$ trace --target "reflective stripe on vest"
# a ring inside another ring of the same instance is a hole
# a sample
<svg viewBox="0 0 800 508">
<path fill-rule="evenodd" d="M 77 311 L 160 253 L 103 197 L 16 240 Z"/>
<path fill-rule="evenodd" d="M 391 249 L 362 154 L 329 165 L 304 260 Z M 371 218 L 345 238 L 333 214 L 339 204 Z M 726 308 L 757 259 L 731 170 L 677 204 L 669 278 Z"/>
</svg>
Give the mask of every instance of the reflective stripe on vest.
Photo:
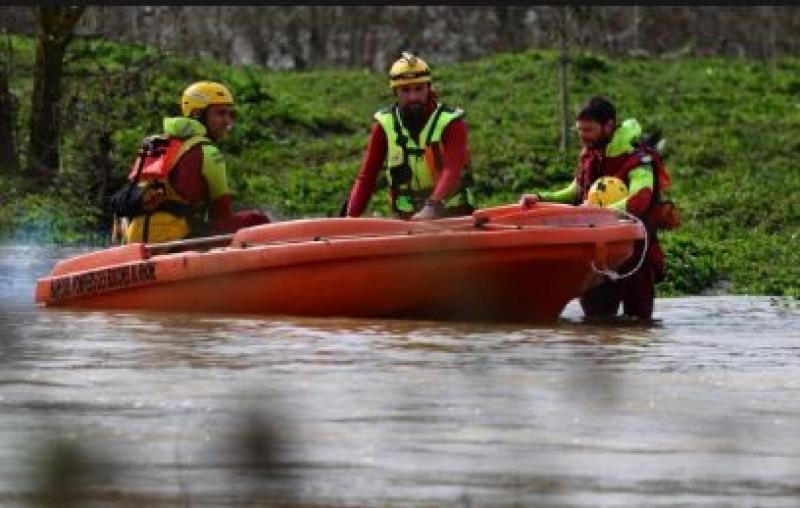
<svg viewBox="0 0 800 508">
<path fill-rule="evenodd" d="M 416 143 L 403 123 L 397 106 L 377 112 L 374 116 L 381 126 L 386 134 L 388 146 L 386 161 L 387 178 L 390 186 L 402 193 L 416 194 L 422 191 L 432 190 L 438 178 L 437 169 L 426 164 L 425 149 L 440 142 L 444 130 L 453 120 L 463 117 L 464 111 L 458 108 L 451 110 L 439 104 L 429 118 L 419 135 L 420 144 Z M 392 169 L 401 167 L 406 164 L 410 172 L 410 182 L 393 181 Z"/>
</svg>

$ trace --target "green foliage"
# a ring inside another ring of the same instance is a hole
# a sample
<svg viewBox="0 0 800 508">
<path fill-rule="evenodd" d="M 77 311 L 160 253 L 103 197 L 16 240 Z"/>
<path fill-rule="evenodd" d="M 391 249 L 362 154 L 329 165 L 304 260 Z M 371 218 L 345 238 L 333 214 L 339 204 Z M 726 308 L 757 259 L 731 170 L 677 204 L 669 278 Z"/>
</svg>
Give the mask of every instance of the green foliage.
<svg viewBox="0 0 800 508">
<path fill-rule="evenodd" d="M 714 286 L 720 280 L 713 246 L 706 240 L 695 235 L 690 236 L 685 233 L 668 235 L 661 241 L 662 246 L 668 253 L 666 260 L 666 267 L 667 277 L 658 287 L 659 294 L 664 295 L 698 294 Z"/>
<path fill-rule="evenodd" d="M 777 235 L 766 234 L 762 232 L 752 232 L 745 236 L 721 238 L 715 240 L 715 253 L 721 270 L 728 274 L 732 283 L 731 292 L 742 293 L 785 296 L 800 298 L 800 268 L 797 251 L 799 232 L 796 222 L 792 233 Z"/>
<path fill-rule="evenodd" d="M 16 242 L 56 243 L 63 244 L 81 244 L 97 242 L 97 238 L 90 231 L 91 224 L 96 220 L 97 211 L 77 203 L 67 201 L 51 192 L 31 193 L 16 201 L 12 205 L 0 207 L 0 233 L 6 238 Z"/>
<path fill-rule="evenodd" d="M 178 98 L 183 88 L 196 79 L 214 79 L 228 83 L 237 99 L 238 121 L 232 135 L 221 144 L 236 205 L 269 208 L 279 218 L 335 215 L 348 195 L 363 154 L 374 111 L 393 102 L 384 74 L 357 70 L 319 70 L 304 72 L 269 72 L 254 66 L 229 67 L 208 59 L 184 58 L 145 47 L 123 45 L 101 40 L 78 40 L 69 47 L 64 101 L 64 167 L 54 188 L 19 199 L 5 198 L 0 205 L 0 233 L 8 237 L 21 229 L 62 242 L 105 232 L 108 214 L 98 194 L 99 163 L 108 165 L 111 192 L 122 183 L 141 137 L 161 130 L 162 117 L 179 114 Z M 800 217 L 796 161 L 800 155 L 800 142 L 799 58 L 785 58 L 772 62 L 725 58 L 621 58 L 583 52 L 573 55 L 570 68 L 570 107 L 574 110 L 591 95 L 604 94 L 614 100 L 621 118 L 638 117 L 646 132 L 661 129 L 667 141 L 665 156 L 675 185 L 669 194 L 678 204 L 684 223 L 682 230 L 661 235 L 670 274 L 658 288 L 661 295 L 694 294 L 710 291 L 798 296 L 800 281 L 796 248 Z M 559 152 L 558 54 L 552 51 L 532 51 L 449 65 L 433 65 L 434 86 L 443 102 L 466 109 L 475 187 L 480 206 L 512 202 L 523 192 L 561 188 L 572 179 L 579 143 L 573 134 L 570 151 Z M 13 37 L 15 63 L 10 86 L 21 102 L 16 122 L 23 133 L 28 116 L 33 47 L 29 38 Z M 380 180 L 367 214 L 387 214 L 385 183 Z M 105 155 L 96 141 L 108 134 L 113 149 Z M 16 184 L 16 193 L 23 187 L 24 183 L 0 180 L 0 192 Z"/>
</svg>

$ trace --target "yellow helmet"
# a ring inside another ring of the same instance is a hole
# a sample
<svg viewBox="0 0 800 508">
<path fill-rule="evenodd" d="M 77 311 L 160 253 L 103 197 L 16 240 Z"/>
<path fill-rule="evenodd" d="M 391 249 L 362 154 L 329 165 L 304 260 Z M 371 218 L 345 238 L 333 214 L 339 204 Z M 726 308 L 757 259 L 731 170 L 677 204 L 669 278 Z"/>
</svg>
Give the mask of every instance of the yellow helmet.
<svg viewBox="0 0 800 508">
<path fill-rule="evenodd" d="M 389 71 L 389 84 L 392 89 L 406 84 L 421 83 L 431 83 L 431 73 L 429 68 L 425 61 L 415 56 L 410 52 L 404 51 L 399 59 L 394 62 Z"/>
<path fill-rule="evenodd" d="M 181 105 L 183 116 L 189 117 L 195 111 L 204 109 L 212 104 L 234 104 L 234 99 L 228 88 L 221 84 L 216 82 L 206 81 L 200 81 L 192 84 L 185 89 L 181 98 Z"/>
<path fill-rule="evenodd" d="M 627 197 L 628 191 L 626 184 L 619 178 L 611 176 L 603 176 L 595 181 L 588 192 L 587 201 L 592 204 L 600 206 L 606 206 L 616 202 Z"/>
</svg>

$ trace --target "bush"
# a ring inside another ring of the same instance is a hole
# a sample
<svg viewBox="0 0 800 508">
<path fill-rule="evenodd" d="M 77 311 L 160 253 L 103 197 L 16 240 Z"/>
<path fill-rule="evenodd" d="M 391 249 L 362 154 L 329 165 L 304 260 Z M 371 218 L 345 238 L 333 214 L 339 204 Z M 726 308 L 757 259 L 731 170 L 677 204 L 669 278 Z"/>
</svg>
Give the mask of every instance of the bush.
<svg viewBox="0 0 800 508">
<path fill-rule="evenodd" d="M 707 241 L 682 234 L 674 234 L 661 239 L 661 244 L 666 256 L 666 279 L 657 286 L 658 296 L 671 296 L 684 294 L 697 295 L 712 289 L 719 280 L 718 268 L 715 259 L 714 247 Z"/>
<path fill-rule="evenodd" d="M 24 182 L 0 197 L 0 232 L 6 239 L 19 234 L 70 242 L 93 237 L 107 220 L 90 190 L 99 183 L 96 160 L 107 161 L 114 186 L 123 181 L 140 138 L 160 130 L 162 117 L 179 113 L 177 97 L 190 82 L 215 76 L 229 84 L 237 100 L 237 127 L 220 147 L 227 158 L 229 178 L 236 206 L 251 204 L 270 209 L 280 218 L 337 214 L 357 173 L 375 111 L 393 102 L 384 74 L 357 70 L 318 70 L 307 72 L 268 72 L 255 66 L 229 67 L 212 60 L 157 53 L 155 49 L 96 40 L 69 46 L 64 103 L 69 116 L 64 123 L 64 163 L 57 189 L 38 189 L 20 200 Z M 569 106 L 573 111 L 590 96 L 603 93 L 615 101 L 620 118 L 636 117 L 648 129 L 659 127 L 667 141 L 666 162 L 674 181 L 669 195 L 677 202 L 684 222 L 683 229 L 663 236 L 669 274 L 658 289 L 660 295 L 693 294 L 719 290 L 722 284 L 731 292 L 797 296 L 800 285 L 796 248 L 800 210 L 796 162 L 800 145 L 793 134 L 800 131 L 800 108 L 796 107 L 800 58 L 784 58 L 775 63 L 727 58 L 622 58 L 580 52 L 572 62 Z M 579 148 L 573 132 L 570 150 L 559 151 L 558 53 L 552 51 L 530 51 L 435 67 L 434 85 L 444 103 L 464 108 L 469 132 L 472 171 L 479 206 L 515 202 L 523 192 L 564 187 L 572 179 Z M 30 97 L 31 39 L 12 37 L 17 73 L 9 80 L 16 97 Z M 366 214 L 386 214 L 386 185 L 381 177 Z M 18 133 L 25 130 L 31 104 L 22 101 L 16 118 Z M 98 153 L 90 143 L 110 132 L 111 153 Z M 24 153 L 26 139 L 17 140 Z"/>
</svg>

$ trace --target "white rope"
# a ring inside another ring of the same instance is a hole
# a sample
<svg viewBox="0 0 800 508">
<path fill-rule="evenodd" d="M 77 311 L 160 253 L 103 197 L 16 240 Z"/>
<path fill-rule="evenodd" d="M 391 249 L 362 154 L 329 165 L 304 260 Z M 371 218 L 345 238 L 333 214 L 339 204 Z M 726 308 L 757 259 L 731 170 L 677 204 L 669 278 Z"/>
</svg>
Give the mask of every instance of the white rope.
<svg viewBox="0 0 800 508">
<path fill-rule="evenodd" d="M 644 243 L 641 256 L 636 266 L 625 274 L 620 274 L 613 270 L 609 269 L 597 269 L 593 259 L 590 264 L 593 271 L 607 277 L 612 281 L 617 281 L 628 277 L 632 275 L 640 269 L 646 256 L 648 248 L 648 233 L 645 231 Z M 619 210 L 617 212 L 625 215 L 637 222 L 642 222 L 639 218 L 625 211 Z"/>
</svg>

